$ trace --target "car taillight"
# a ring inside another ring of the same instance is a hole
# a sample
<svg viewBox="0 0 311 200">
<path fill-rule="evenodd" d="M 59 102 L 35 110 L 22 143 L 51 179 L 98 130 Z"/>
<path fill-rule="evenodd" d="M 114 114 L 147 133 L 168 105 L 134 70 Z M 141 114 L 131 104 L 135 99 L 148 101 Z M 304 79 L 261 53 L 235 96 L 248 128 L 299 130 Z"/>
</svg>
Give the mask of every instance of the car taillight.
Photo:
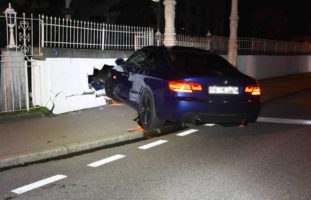
<svg viewBox="0 0 311 200">
<path fill-rule="evenodd" d="M 168 86 L 169 84 L 169 89 L 173 91 L 178 92 L 192 93 L 194 91 L 202 91 L 202 87 L 201 84 L 193 82 L 181 81 L 169 81 Z"/>
<path fill-rule="evenodd" d="M 256 96 L 260 95 L 261 94 L 260 87 L 258 86 L 248 86 L 245 88 L 245 92 L 247 93 L 251 93 L 251 95 Z"/>
</svg>

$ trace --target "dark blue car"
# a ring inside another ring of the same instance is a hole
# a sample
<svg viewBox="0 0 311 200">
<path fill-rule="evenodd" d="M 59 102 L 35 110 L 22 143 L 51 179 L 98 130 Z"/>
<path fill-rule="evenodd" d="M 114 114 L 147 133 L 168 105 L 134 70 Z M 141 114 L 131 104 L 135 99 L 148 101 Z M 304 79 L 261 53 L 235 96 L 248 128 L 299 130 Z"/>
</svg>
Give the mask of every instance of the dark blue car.
<svg viewBox="0 0 311 200">
<path fill-rule="evenodd" d="M 114 99 L 124 102 L 138 110 L 140 124 L 146 129 L 155 128 L 161 128 L 167 122 L 181 122 L 198 124 L 203 123 L 236 124 L 246 124 L 249 122 L 255 122 L 259 114 L 261 105 L 260 96 L 260 89 L 256 80 L 240 72 L 229 63 L 222 57 L 211 52 L 193 48 L 179 47 L 165 48 L 167 47 L 145 47 L 136 51 L 125 61 L 122 59 L 116 59 L 116 65 L 110 72 L 106 84 L 106 91 L 107 95 Z"/>
</svg>

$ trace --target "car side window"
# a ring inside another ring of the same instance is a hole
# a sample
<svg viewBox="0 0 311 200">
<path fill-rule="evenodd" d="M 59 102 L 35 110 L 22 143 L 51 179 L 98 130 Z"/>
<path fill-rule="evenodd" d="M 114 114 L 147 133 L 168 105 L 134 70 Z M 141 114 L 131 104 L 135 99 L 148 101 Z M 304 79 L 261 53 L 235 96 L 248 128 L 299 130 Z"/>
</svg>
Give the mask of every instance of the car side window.
<svg viewBox="0 0 311 200">
<path fill-rule="evenodd" d="M 145 50 L 140 50 L 136 52 L 131 56 L 129 58 L 127 61 L 127 63 L 135 68 L 140 69 L 153 69 L 156 65 L 156 54 L 154 51 L 147 49 L 143 49 Z"/>
<path fill-rule="evenodd" d="M 157 55 L 155 51 L 151 50 L 147 50 L 145 53 L 145 57 L 146 56 L 143 65 L 144 63 L 143 67 L 147 69 L 154 69 L 156 67 L 157 63 Z"/>
<path fill-rule="evenodd" d="M 132 65 L 134 67 L 138 67 L 142 66 L 144 60 L 144 56 L 142 54 L 141 50 L 140 50 L 136 52 L 131 56 L 129 58 L 126 62 L 128 65 Z"/>
</svg>

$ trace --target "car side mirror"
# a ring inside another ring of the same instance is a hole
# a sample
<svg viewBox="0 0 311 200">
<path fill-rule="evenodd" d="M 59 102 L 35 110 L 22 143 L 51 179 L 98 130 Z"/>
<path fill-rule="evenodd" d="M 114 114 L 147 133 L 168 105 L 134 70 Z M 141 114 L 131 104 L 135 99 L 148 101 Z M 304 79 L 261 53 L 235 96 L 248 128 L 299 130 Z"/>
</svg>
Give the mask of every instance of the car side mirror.
<svg viewBox="0 0 311 200">
<path fill-rule="evenodd" d="M 118 65 L 122 65 L 126 62 L 121 58 L 117 58 L 119 59 L 116 59 L 115 63 Z"/>
</svg>

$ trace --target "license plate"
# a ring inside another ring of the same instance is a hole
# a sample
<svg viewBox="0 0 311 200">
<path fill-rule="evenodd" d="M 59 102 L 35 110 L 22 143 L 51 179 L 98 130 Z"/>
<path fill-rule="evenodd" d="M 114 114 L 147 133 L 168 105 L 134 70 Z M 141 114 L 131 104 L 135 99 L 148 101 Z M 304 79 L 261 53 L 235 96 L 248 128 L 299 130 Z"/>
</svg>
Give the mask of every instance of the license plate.
<svg viewBox="0 0 311 200">
<path fill-rule="evenodd" d="M 234 86 L 209 86 L 208 89 L 209 94 L 231 94 L 235 95 L 239 94 L 239 88 Z"/>
</svg>

